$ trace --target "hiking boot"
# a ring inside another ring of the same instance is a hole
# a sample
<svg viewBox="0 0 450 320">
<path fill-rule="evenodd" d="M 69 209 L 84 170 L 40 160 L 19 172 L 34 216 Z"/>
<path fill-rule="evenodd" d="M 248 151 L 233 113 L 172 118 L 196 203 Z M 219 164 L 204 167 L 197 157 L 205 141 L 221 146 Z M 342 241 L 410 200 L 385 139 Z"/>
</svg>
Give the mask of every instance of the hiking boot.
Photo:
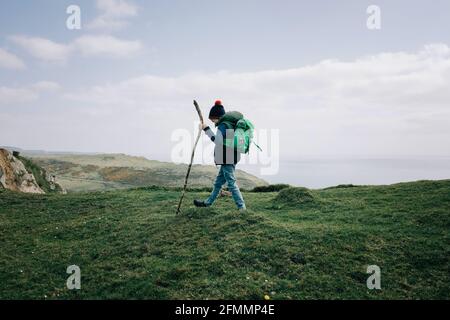
<svg viewBox="0 0 450 320">
<path fill-rule="evenodd" d="M 194 200 L 193 202 L 196 207 L 208 207 L 208 205 L 203 201 L 198 200 Z"/>
</svg>

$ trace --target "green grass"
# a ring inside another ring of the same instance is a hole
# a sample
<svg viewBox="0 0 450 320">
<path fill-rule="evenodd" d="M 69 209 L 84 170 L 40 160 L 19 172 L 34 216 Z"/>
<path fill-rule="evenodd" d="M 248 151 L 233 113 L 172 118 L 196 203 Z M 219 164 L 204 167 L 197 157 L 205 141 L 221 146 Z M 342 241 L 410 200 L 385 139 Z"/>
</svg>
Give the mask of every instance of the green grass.
<svg viewBox="0 0 450 320">
<path fill-rule="evenodd" d="M 205 198 L 208 192 L 192 191 L 186 195 L 182 216 L 174 215 L 180 191 L 154 188 L 60 195 L 32 195 L 0 191 L 0 299 L 11 299 L 262 299 L 266 293 L 275 299 L 450 299 L 450 180 L 398 184 L 389 186 L 367 186 L 310 191 L 315 200 L 290 206 L 274 201 L 278 193 L 243 192 L 250 212 L 239 215 L 230 198 L 220 198 L 213 208 L 196 209 L 190 204 L 194 198 Z M 69 291 L 66 287 L 66 267 L 73 264 L 81 267 L 81 291 Z M 366 286 L 366 267 L 373 264 L 381 267 L 381 290 L 368 290 Z"/>
</svg>

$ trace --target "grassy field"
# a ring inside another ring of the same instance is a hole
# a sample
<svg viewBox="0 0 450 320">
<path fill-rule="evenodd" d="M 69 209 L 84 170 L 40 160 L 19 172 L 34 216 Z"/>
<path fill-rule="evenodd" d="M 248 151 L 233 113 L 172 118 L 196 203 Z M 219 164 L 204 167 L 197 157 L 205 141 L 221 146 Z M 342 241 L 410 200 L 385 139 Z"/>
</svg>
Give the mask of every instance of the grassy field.
<svg viewBox="0 0 450 320">
<path fill-rule="evenodd" d="M 220 198 L 214 208 L 196 209 L 191 206 L 192 199 L 206 197 L 206 192 L 191 191 L 187 195 L 182 216 L 174 216 L 179 191 L 154 188 L 60 195 L 31 195 L 0 191 L 0 299 L 7 299 L 218 299 L 262 299 L 266 293 L 273 299 L 450 299 L 450 180 L 440 181 L 425 181 L 384 186 L 344 187 L 310 191 L 307 201 L 302 200 L 301 193 L 243 193 L 249 209 L 247 214 L 238 214 L 230 198 Z M 69 291 L 66 287 L 66 267 L 74 264 L 81 268 L 81 290 Z M 381 290 L 368 290 L 366 286 L 366 267 L 374 264 L 381 268 Z"/>
</svg>

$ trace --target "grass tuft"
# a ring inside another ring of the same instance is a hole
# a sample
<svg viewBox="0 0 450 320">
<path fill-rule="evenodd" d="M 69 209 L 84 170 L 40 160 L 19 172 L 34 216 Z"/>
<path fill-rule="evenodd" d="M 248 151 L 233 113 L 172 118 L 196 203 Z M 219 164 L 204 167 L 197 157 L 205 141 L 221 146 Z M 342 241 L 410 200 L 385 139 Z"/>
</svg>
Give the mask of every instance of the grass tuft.
<svg viewBox="0 0 450 320">
<path fill-rule="evenodd" d="M 298 205 L 315 202 L 317 197 L 313 195 L 309 189 L 301 187 L 289 187 L 281 190 L 275 198 L 275 202 L 278 204 L 291 205 L 293 206 Z"/>
</svg>

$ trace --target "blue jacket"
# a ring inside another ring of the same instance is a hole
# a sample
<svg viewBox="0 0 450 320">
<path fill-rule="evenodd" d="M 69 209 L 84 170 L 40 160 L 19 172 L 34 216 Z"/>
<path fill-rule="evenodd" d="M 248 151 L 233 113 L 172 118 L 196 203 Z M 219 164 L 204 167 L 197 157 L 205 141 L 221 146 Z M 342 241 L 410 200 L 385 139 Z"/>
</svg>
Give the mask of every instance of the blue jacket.
<svg viewBox="0 0 450 320">
<path fill-rule="evenodd" d="M 205 132 L 211 140 L 215 143 L 214 156 L 214 160 L 216 165 L 229 164 L 237 164 L 240 160 L 240 153 L 233 148 L 228 147 L 223 144 L 225 138 L 227 133 L 227 128 L 225 124 L 222 123 L 217 126 L 217 132 L 215 135 L 209 126 L 204 129 Z"/>
</svg>

